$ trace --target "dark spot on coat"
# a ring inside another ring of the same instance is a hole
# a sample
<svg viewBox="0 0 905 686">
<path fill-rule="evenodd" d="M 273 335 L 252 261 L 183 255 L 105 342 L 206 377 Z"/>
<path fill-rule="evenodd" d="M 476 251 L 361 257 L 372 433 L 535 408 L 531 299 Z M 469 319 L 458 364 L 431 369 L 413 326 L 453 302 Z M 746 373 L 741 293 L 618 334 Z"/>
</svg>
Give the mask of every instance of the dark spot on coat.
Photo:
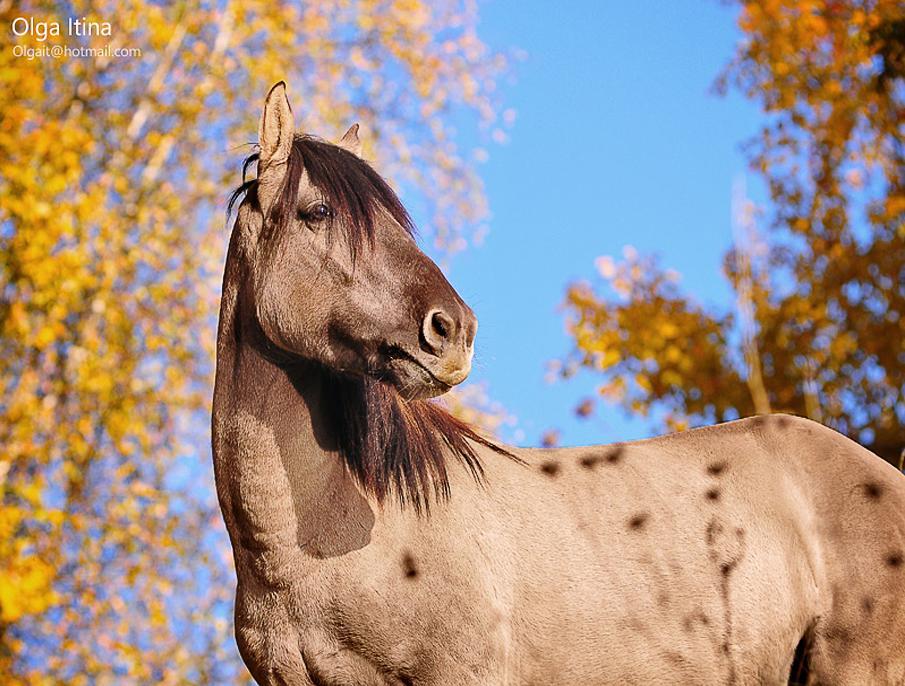
<svg viewBox="0 0 905 686">
<path fill-rule="evenodd" d="M 540 470 L 546 475 L 551 477 L 555 477 L 559 473 L 560 469 L 560 465 L 553 461 L 547 461 L 540 466 Z"/>
<path fill-rule="evenodd" d="M 624 451 L 624 447 L 618 446 L 610 450 L 606 457 L 606 461 L 611 464 L 617 464 L 621 461 Z"/>
<path fill-rule="evenodd" d="M 781 429 L 788 427 L 789 422 L 788 417 L 781 416 L 776 419 L 777 426 Z"/>
<path fill-rule="evenodd" d="M 405 578 L 413 580 L 418 576 L 419 572 L 414 558 L 410 552 L 405 552 L 402 559 L 402 565 Z"/>
<path fill-rule="evenodd" d="M 824 637 L 830 641 L 844 643 L 848 642 L 852 640 L 852 633 L 844 627 L 837 625 L 833 625 L 824 630 Z"/>
<path fill-rule="evenodd" d="M 716 477 L 721 475 L 725 471 L 727 466 L 725 462 L 716 462 L 708 465 L 707 470 L 708 475 Z"/>
<path fill-rule="evenodd" d="M 649 515 L 646 513 L 639 513 L 630 518 L 628 523 L 628 527 L 632 530 L 638 531 L 642 530 L 645 526 L 647 522 Z"/>
<path fill-rule="evenodd" d="M 894 552 L 887 555 L 886 559 L 886 563 L 889 567 L 896 568 L 900 567 L 903 563 L 903 556 L 901 552 Z"/>
<path fill-rule="evenodd" d="M 874 608 L 874 604 L 873 600 L 869 597 L 864 597 L 862 600 L 861 606 L 866 615 L 872 614 Z"/>
<path fill-rule="evenodd" d="M 683 665 L 686 661 L 684 657 L 679 653 L 675 651 L 667 651 L 664 655 L 665 659 L 669 662 L 676 666 Z"/>
<path fill-rule="evenodd" d="M 865 494 L 869 499 L 874 500 L 878 500 L 881 496 L 883 492 L 883 488 L 880 484 L 872 482 L 864 483 L 864 490 Z"/>
<path fill-rule="evenodd" d="M 706 540 L 708 545 L 714 545 L 717 536 L 722 533 L 724 527 L 714 520 L 711 520 L 706 530 Z"/>
<path fill-rule="evenodd" d="M 707 627 L 710 625 L 710 619 L 708 615 L 700 609 L 696 611 L 685 615 L 683 622 L 683 626 L 686 632 L 693 632 L 696 623 L 700 623 L 702 626 Z"/>
<path fill-rule="evenodd" d="M 593 453 L 589 453 L 581 457 L 579 462 L 581 466 L 587 469 L 593 469 L 603 460 L 603 456 Z"/>
<path fill-rule="evenodd" d="M 715 488 L 710 488 L 706 493 L 706 498 L 711 501 L 717 501 L 720 499 L 721 493 L 719 489 Z"/>
</svg>

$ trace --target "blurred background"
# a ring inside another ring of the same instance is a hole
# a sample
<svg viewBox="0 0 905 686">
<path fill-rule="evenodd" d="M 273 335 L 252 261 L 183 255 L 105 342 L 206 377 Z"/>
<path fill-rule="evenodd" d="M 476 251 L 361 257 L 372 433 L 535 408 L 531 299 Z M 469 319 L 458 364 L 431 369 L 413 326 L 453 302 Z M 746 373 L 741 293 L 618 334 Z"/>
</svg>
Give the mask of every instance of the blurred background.
<svg viewBox="0 0 905 686">
<path fill-rule="evenodd" d="M 297 119 L 306 131 L 334 140 L 355 120 L 361 123 L 366 157 L 395 185 L 419 225 L 422 245 L 440 263 L 481 320 L 473 378 L 448 401 L 454 411 L 523 446 L 596 443 L 647 436 L 764 412 L 789 411 L 833 426 L 899 466 L 905 437 L 905 8 L 899 0 L 633 3 L 380 0 L 301 1 L 225 0 L 52 2 L 0 0 L 0 571 L 0 682 L 7 684 L 207 684 L 248 683 L 232 637 L 233 562 L 213 491 L 208 430 L 216 318 L 226 242 L 225 198 L 241 182 L 240 160 L 252 151 L 262 99 L 273 82 L 285 78 Z M 62 24 L 61 36 L 14 35 L 17 17 Z M 21 49 L 54 45 L 94 48 L 95 55 L 29 58 Z M 109 35 L 66 36 L 69 17 L 110 23 Z"/>
</svg>

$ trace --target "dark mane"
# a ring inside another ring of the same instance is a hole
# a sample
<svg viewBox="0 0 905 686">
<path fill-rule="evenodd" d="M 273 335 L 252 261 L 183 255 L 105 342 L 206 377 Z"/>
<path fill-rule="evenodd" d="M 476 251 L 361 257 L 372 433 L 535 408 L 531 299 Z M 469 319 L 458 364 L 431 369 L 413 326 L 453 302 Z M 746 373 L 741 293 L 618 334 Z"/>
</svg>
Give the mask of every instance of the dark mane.
<svg viewBox="0 0 905 686">
<path fill-rule="evenodd" d="M 419 511 L 428 511 L 432 501 L 448 499 L 450 491 L 446 460 L 450 455 L 464 465 L 478 482 L 483 481 L 483 469 L 473 444 L 479 444 L 515 459 L 512 454 L 478 433 L 466 423 L 456 418 L 435 402 L 420 400 L 406 400 L 391 385 L 369 377 L 331 374 L 328 394 L 331 414 L 336 426 L 340 452 L 348 469 L 364 490 L 382 503 L 389 495 L 394 495 L 402 506 L 410 505 Z"/>
<path fill-rule="evenodd" d="M 382 502 L 392 495 L 404 506 L 410 506 L 419 511 L 428 511 L 431 501 L 448 499 L 450 490 L 446 459 L 450 456 L 463 464 L 478 482 L 483 481 L 483 469 L 475 449 L 477 443 L 520 462 L 516 457 L 432 401 L 404 399 L 392 385 L 371 377 L 341 374 L 327 368 L 327 411 L 335 426 L 339 450 L 349 471 L 366 492 Z M 312 184 L 319 188 L 343 225 L 348 227 L 348 242 L 354 258 L 364 244 L 373 240 L 376 214 L 384 210 L 412 235 L 415 231 L 413 223 L 400 200 L 383 178 L 365 161 L 340 147 L 310 136 L 295 136 L 283 184 L 266 223 L 279 228 L 294 217 L 298 187 L 305 170 Z M 230 196 L 227 209 L 228 217 L 238 201 L 256 196 L 257 179 L 245 179 L 248 168 L 257 162 L 258 154 L 253 154 L 243 162 L 243 182 Z M 280 364 L 293 363 L 282 358 Z"/>
</svg>

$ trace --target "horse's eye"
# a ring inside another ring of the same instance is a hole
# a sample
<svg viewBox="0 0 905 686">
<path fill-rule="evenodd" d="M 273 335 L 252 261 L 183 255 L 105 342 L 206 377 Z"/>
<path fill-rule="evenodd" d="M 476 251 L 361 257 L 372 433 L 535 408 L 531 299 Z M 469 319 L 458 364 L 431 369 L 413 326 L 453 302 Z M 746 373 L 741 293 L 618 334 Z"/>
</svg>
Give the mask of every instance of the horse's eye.
<svg viewBox="0 0 905 686">
<path fill-rule="evenodd" d="M 310 218 L 316 221 L 321 221 L 330 218 L 332 215 L 332 211 L 325 203 L 319 203 L 312 207 L 309 213 Z"/>
</svg>

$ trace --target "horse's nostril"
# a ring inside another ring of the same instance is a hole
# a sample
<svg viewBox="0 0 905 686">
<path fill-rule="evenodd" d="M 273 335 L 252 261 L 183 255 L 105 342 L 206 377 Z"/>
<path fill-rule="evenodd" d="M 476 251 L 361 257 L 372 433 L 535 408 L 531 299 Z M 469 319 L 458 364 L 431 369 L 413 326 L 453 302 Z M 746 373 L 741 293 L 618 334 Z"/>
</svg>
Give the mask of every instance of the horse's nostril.
<svg viewBox="0 0 905 686">
<path fill-rule="evenodd" d="M 456 325 L 454 320 L 445 312 L 439 309 L 434 309 L 427 314 L 423 322 L 422 329 L 423 344 L 427 351 L 440 356 L 447 345 L 451 342 L 455 335 Z"/>
<path fill-rule="evenodd" d="M 452 329 L 453 323 L 451 319 L 441 311 L 435 311 L 431 318 L 431 325 L 434 331 L 441 339 L 449 339 Z"/>
</svg>

